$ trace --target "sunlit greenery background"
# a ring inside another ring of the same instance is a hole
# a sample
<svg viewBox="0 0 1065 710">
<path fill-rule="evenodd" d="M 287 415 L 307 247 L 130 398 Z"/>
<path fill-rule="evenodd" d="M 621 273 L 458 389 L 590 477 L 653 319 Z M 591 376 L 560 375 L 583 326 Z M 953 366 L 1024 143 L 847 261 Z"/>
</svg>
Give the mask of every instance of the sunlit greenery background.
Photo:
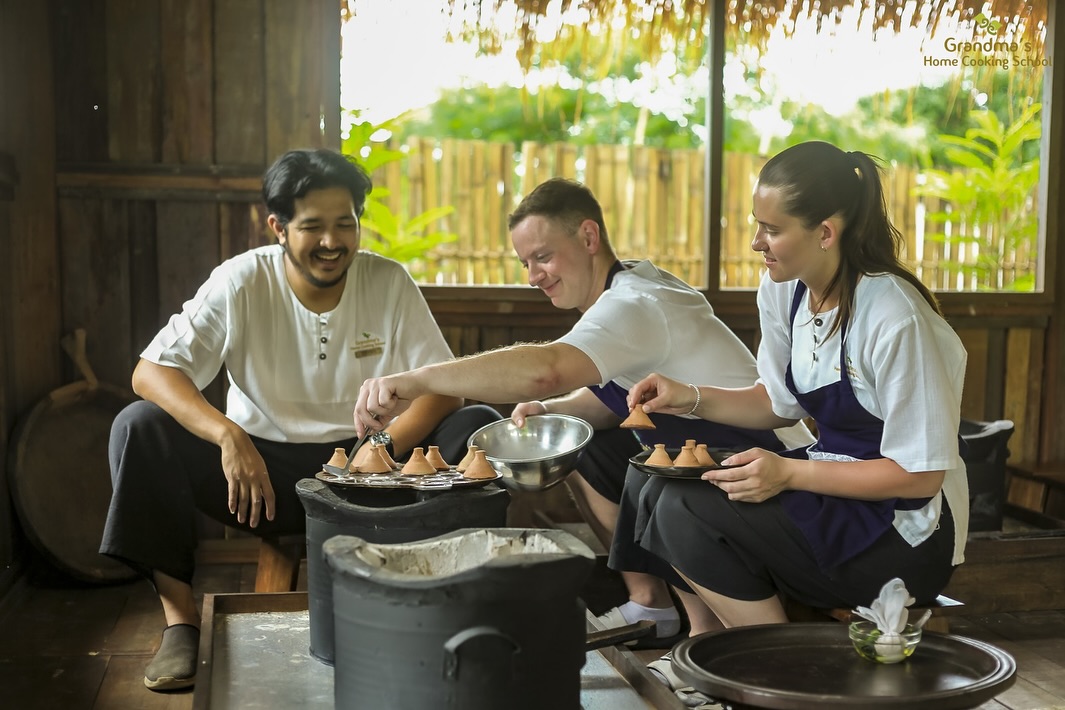
<svg viewBox="0 0 1065 710">
<path fill-rule="evenodd" d="M 1039 217 L 1033 200 L 1039 177 L 1041 70 L 969 68 L 943 84 L 874 93 L 859 99 L 852 111 L 836 115 L 815 104 L 781 100 L 769 91 L 758 66 L 766 42 L 737 25 L 726 33 L 726 64 L 743 73 L 742 89 L 725 96 L 724 150 L 766 156 L 803 140 L 818 139 L 877 155 L 888 164 L 915 166 L 928 172 L 920 193 L 942 199 L 945 207 L 930 218 L 945 226 L 927 239 L 980 242 L 981 236 L 948 225 L 960 214 L 1002 221 L 995 229 L 1008 230 L 1012 240 L 1036 245 Z M 707 74 L 703 36 L 687 43 L 665 33 L 655 51 L 657 62 L 648 62 L 648 43 L 636 30 L 601 33 L 576 25 L 523 55 L 527 82 L 521 86 L 477 84 L 442 90 L 436 103 L 376 125 L 362 120 L 358 110 L 351 111 L 352 125 L 344 148 L 375 165 L 404 158 L 402 152 L 386 150 L 382 138 L 397 147 L 409 136 L 545 143 L 563 141 L 576 145 L 644 145 L 668 148 L 695 148 L 705 145 Z M 378 249 L 403 260 L 457 238 L 432 226 L 445 213 L 393 216 L 379 202 L 368 215 L 380 236 Z M 772 108 L 789 129 L 784 135 L 766 136 L 750 118 Z M 654 109 L 638 99 L 649 88 L 676 98 L 667 109 Z M 1034 273 L 1005 285 L 1008 289 L 1029 291 L 1037 287 Z M 980 262 L 964 266 L 969 269 L 989 268 L 997 257 L 988 251 Z M 441 31 L 455 27 L 441 11 Z M 476 39 L 471 32 L 458 39 Z M 484 13 L 493 3 L 482 3 Z M 835 26 L 825 31 L 847 31 Z"/>
</svg>

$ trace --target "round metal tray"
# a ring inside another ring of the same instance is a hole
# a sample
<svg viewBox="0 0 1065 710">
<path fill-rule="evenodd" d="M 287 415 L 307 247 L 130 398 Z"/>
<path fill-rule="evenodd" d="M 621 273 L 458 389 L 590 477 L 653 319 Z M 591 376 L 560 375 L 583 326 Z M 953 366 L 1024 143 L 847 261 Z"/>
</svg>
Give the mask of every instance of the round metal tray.
<svg viewBox="0 0 1065 710">
<path fill-rule="evenodd" d="M 1015 680 L 1016 664 L 1011 655 L 987 643 L 959 636 L 925 632 L 913 655 L 897 664 L 878 664 L 861 658 L 852 646 L 846 624 L 789 623 L 742 627 L 704 634 L 683 641 L 674 648 L 672 656 L 676 673 L 698 690 L 718 700 L 730 702 L 737 708 L 774 708 L 784 710 L 827 707 L 842 708 L 886 707 L 925 710 L 945 710 L 977 707 L 1007 689 Z"/>
<path fill-rule="evenodd" d="M 375 488 L 406 488 L 418 490 L 445 490 L 455 488 L 478 488 L 498 480 L 501 475 L 497 472 L 493 478 L 466 478 L 453 467 L 447 471 L 442 471 L 432 474 L 417 475 L 405 474 L 398 469 L 388 473 L 375 474 L 355 473 L 343 476 L 323 471 L 316 474 L 316 478 L 328 484 L 344 487 Z"/>
</svg>

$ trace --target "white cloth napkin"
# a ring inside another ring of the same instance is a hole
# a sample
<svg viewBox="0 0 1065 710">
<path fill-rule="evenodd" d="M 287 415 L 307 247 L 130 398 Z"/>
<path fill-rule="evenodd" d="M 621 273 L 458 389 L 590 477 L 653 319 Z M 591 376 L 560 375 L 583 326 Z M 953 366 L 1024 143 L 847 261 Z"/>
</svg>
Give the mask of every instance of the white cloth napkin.
<svg viewBox="0 0 1065 710">
<path fill-rule="evenodd" d="M 904 630 L 908 619 L 908 612 L 906 608 L 914 603 L 915 599 L 911 596 L 900 578 L 894 578 L 883 585 L 877 599 L 872 602 L 871 607 L 858 606 L 853 613 L 875 624 L 882 634 L 899 634 Z"/>
<path fill-rule="evenodd" d="M 903 640 L 900 634 L 907 627 L 908 613 L 906 607 L 914 603 L 915 599 L 910 595 L 901 579 L 895 577 L 882 587 L 877 599 L 873 601 L 871 607 L 858 606 L 854 611 L 855 614 L 875 624 L 881 633 L 875 638 L 874 646 L 878 659 L 884 662 L 898 662 L 906 656 Z"/>
</svg>

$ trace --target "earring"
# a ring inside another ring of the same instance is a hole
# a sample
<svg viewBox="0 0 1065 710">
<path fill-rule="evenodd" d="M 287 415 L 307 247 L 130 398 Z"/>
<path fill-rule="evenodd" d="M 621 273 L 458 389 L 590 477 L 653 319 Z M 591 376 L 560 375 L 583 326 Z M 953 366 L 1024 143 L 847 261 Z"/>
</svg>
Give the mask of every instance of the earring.
<svg viewBox="0 0 1065 710">
<path fill-rule="evenodd" d="M 827 247 L 822 243 L 820 248 L 823 252 L 827 252 Z"/>
</svg>

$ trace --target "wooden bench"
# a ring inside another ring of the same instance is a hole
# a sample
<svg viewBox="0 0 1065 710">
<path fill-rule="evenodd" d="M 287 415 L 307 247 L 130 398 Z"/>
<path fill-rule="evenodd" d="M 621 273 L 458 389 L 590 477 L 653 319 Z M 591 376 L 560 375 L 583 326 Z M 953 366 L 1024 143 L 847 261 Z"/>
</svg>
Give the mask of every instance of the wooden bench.
<svg viewBox="0 0 1065 710">
<path fill-rule="evenodd" d="M 963 603 L 941 594 L 932 604 L 925 606 L 914 606 L 908 607 L 911 618 L 919 618 L 927 608 L 932 611 L 932 615 L 923 627 L 928 630 L 943 633 L 949 633 L 949 616 L 958 613 L 964 607 Z M 856 618 L 851 608 L 836 608 L 828 609 L 811 607 L 789 600 L 785 601 L 785 610 L 790 621 L 822 621 L 830 618 L 841 622 L 848 623 Z"/>
<path fill-rule="evenodd" d="M 1006 504 L 1011 516 L 1043 527 L 1060 528 L 1065 525 L 1065 462 L 1059 461 L 1044 463 L 1023 463 L 1007 465 L 1007 487 Z"/>
<path fill-rule="evenodd" d="M 255 585 L 255 592 L 287 592 L 296 590 L 301 560 L 306 556 L 306 540 L 304 535 L 260 537 Z"/>
</svg>

